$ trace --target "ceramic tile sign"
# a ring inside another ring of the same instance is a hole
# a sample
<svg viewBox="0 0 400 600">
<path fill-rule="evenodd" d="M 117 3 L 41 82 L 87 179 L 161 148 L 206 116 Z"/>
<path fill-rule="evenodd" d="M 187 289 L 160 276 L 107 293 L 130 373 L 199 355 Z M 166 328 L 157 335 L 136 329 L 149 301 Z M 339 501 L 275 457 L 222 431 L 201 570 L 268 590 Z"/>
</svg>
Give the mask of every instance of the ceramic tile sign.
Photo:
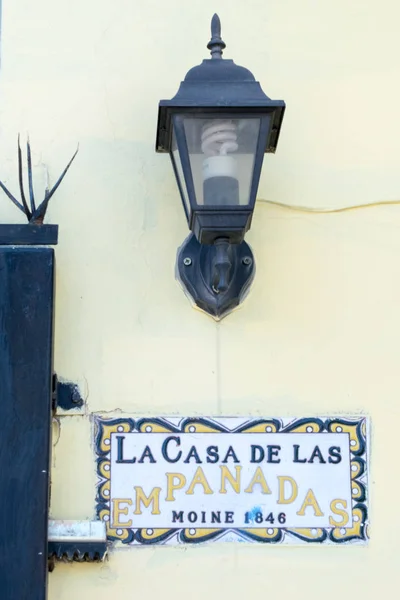
<svg viewBox="0 0 400 600">
<path fill-rule="evenodd" d="M 368 422 L 366 418 L 303 418 L 299 419 L 223 418 L 128 418 L 106 419 L 96 416 L 94 420 L 98 475 L 97 502 L 98 517 L 107 523 L 108 538 L 130 545 L 149 544 L 194 544 L 218 540 L 271 543 L 366 544 L 368 537 L 367 486 L 367 436 Z"/>
</svg>

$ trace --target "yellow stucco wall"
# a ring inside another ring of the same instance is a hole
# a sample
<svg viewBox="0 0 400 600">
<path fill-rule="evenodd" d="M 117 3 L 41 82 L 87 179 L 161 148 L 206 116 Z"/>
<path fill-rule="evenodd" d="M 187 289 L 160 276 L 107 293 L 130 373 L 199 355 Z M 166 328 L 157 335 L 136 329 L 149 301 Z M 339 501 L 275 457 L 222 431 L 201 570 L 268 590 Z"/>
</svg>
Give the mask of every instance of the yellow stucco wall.
<svg viewBox="0 0 400 600">
<path fill-rule="evenodd" d="M 0 85 L 0 165 L 2 181 L 16 185 L 16 134 L 29 131 L 34 152 L 35 180 L 43 186 L 47 168 L 53 183 L 79 142 L 79 155 L 49 209 L 48 222 L 60 224 L 57 270 L 55 369 L 59 375 L 78 382 L 88 398 L 84 415 L 62 417 L 54 437 L 51 515 L 57 519 L 94 519 L 95 475 L 89 413 L 103 411 L 143 414 L 304 416 L 363 412 L 372 417 L 371 507 L 372 537 L 369 547 L 267 547 L 244 544 L 211 544 L 200 547 L 138 548 L 113 551 L 107 564 L 58 565 L 49 578 L 49 600 L 125 598 L 238 598 L 272 594 L 288 599 L 379 597 L 391 594 L 398 582 L 398 462 L 400 299 L 400 206 L 384 206 L 328 215 L 297 212 L 258 202 L 248 239 L 257 259 L 257 275 L 250 294 L 243 306 L 219 324 L 192 308 L 174 278 L 175 253 L 188 232 L 168 157 L 154 154 L 157 102 L 173 95 L 187 70 L 207 56 L 210 17 L 215 10 L 220 13 L 227 48 L 225 55 L 252 70 L 268 95 L 288 102 L 277 156 L 266 156 L 258 198 L 313 207 L 333 207 L 400 199 L 400 79 L 399 4 L 394 0 L 302 0 L 169 2 L 120 0 L 15 0 L 3 3 Z M 0 202 L 0 222 L 20 221 L 20 215 L 4 196 Z"/>
</svg>

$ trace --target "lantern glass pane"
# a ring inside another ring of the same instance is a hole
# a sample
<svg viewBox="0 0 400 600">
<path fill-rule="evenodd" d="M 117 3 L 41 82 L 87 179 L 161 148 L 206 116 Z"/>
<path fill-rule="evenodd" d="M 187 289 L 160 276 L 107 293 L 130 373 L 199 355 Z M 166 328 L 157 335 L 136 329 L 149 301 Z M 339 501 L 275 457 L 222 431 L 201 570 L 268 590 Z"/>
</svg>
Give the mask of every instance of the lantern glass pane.
<svg viewBox="0 0 400 600">
<path fill-rule="evenodd" d="M 185 115 L 183 119 L 184 129 L 189 157 L 194 188 L 197 204 L 201 206 L 214 206 L 219 208 L 226 206 L 245 206 L 250 204 L 256 152 L 258 146 L 261 123 L 261 117 L 241 117 L 235 118 L 235 116 L 212 118 L 201 116 Z"/>
<path fill-rule="evenodd" d="M 190 205 L 186 188 L 185 181 L 184 173 L 176 139 L 175 126 L 172 132 L 172 142 L 170 155 L 178 185 L 178 186 L 184 206 L 186 212 L 187 218 L 189 218 L 190 212 Z"/>
</svg>

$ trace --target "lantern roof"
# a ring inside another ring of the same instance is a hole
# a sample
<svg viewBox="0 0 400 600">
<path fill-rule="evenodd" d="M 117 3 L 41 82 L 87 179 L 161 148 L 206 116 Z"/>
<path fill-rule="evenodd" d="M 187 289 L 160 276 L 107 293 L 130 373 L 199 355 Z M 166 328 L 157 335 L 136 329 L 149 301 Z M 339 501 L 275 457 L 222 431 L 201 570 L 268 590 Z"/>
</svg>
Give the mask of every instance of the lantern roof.
<svg viewBox="0 0 400 600">
<path fill-rule="evenodd" d="M 271 100 L 264 92 L 252 73 L 246 68 L 236 65 L 233 60 L 221 58 L 225 44 L 221 37 L 221 26 L 219 17 L 215 13 L 211 22 L 211 39 L 207 46 L 211 53 L 211 59 L 206 59 L 199 65 L 189 70 L 176 95 L 170 100 L 160 100 L 159 108 L 156 148 L 156 152 L 169 152 L 171 146 L 172 130 L 171 115 L 178 112 L 213 113 L 272 113 L 271 129 L 265 152 L 275 152 L 286 103 L 281 100 Z"/>
</svg>

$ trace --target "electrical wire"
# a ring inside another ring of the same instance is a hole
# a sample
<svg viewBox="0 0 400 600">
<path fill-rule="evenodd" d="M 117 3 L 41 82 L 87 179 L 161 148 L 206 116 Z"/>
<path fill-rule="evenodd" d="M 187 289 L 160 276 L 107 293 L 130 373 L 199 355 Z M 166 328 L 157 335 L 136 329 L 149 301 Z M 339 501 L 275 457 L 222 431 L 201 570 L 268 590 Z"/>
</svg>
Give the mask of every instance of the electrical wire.
<svg viewBox="0 0 400 600">
<path fill-rule="evenodd" d="M 314 213 L 320 214 L 335 213 L 345 212 L 362 208 L 369 208 L 384 205 L 400 205 L 400 200 L 386 200 L 373 202 L 341 207 L 337 208 L 323 208 L 309 207 L 298 205 L 292 205 L 276 201 L 270 200 L 261 199 L 257 199 L 257 202 L 260 203 L 267 204 L 280 207 L 299 212 Z"/>
</svg>

